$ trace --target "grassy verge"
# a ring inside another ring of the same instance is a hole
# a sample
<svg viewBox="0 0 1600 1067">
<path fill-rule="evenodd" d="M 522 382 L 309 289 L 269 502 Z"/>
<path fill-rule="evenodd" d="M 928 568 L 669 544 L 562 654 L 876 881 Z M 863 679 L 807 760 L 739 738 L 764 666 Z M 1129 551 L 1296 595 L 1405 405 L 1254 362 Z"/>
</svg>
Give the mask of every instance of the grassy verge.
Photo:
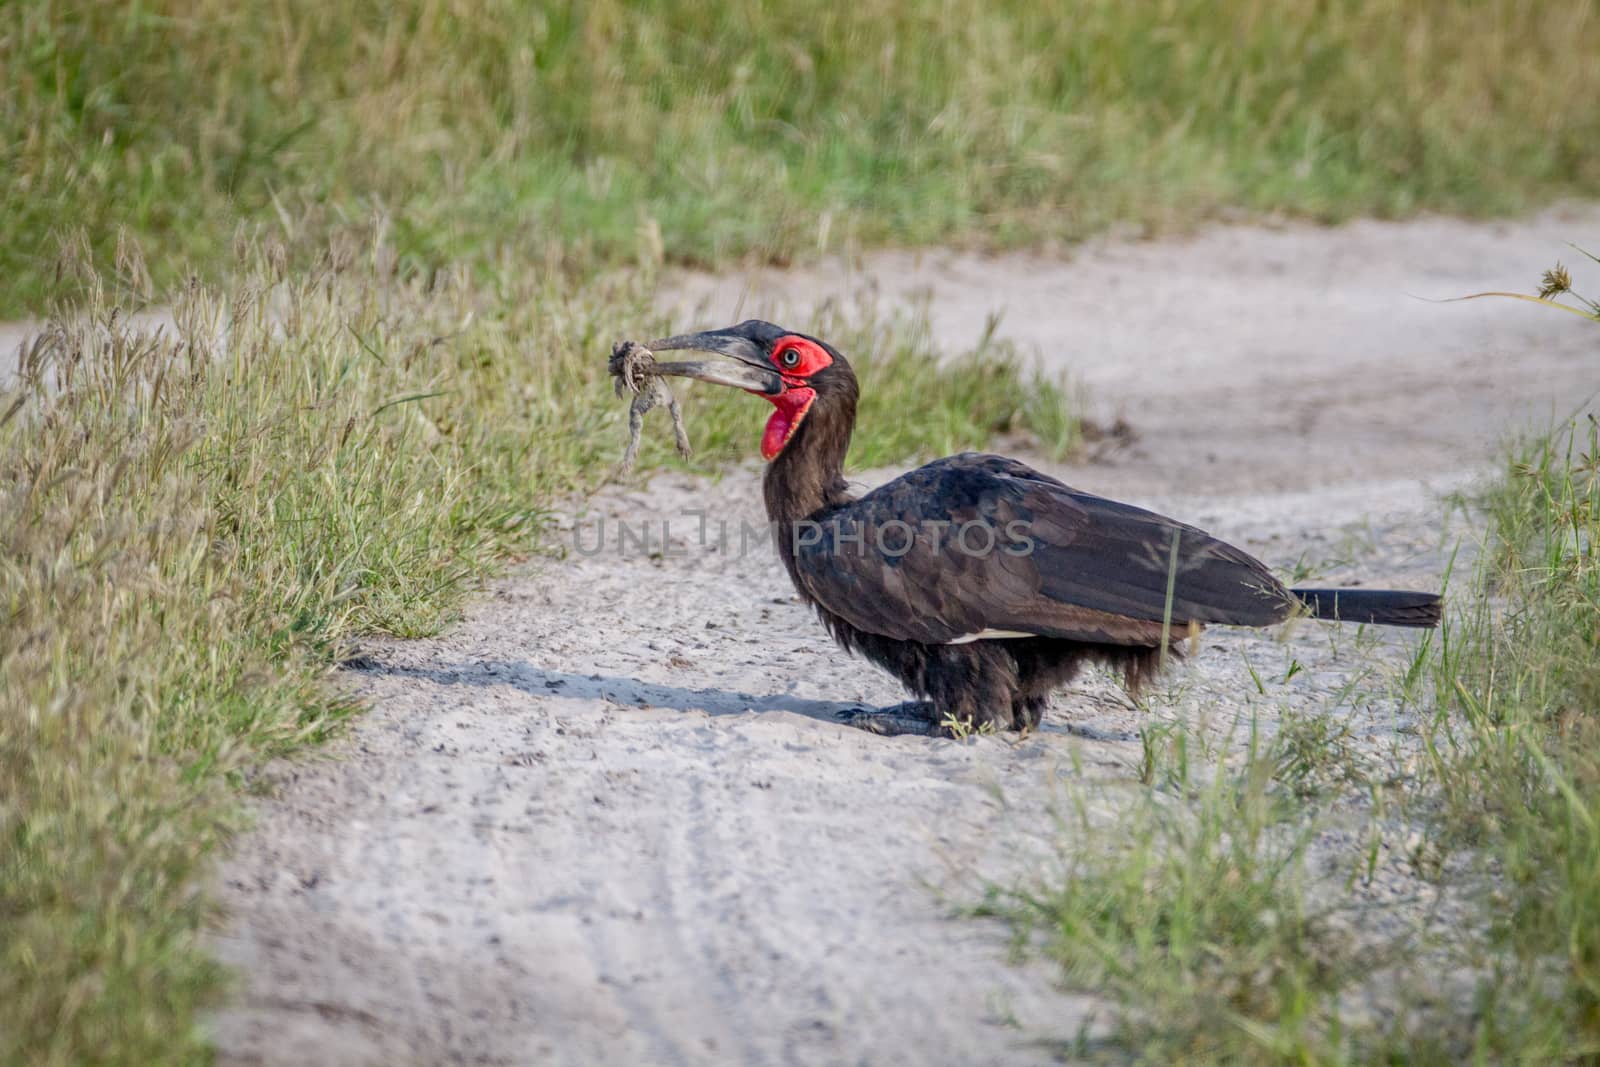
<svg viewBox="0 0 1600 1067">
<path fill-rule="evenodd" d="M 1488 527 L 1473 575 L 1451 599 L 1453 611 L 1397 683 L 1414 704 L 1383 761 L 1346 742 L 1343 726 L 1325 717 L 1279 717 L 1265 740 L 1252 720 L 1243 743 L 1198 724 L 1147 727 L 1143 762 L 1110 815 L 1103 796 L 1075 792 L 1062 833 L 1061 872 L 1019 890 L 992 890 L 982 910 L 1012 923 L 1021 946 L 1059 960 L 1068 986 L 1105 997 L 1105 1025 L 1086 1031 L 1072 1052 L 1148 1062 L 1321 1063 L 1591 1062 L 1600 1056 L 1600 538 L 1600 421 L 1585 415 L 1515 449 L 1502 474 L 1467 510 Z M 1569 284 L 1560 268 L 1545 275 L 1541 300 L 1559 300 Z M 1566 307 L 1600 321 L 1600 304 L 1579 298 Z M 1366 829 L 1348 834 L 1352 816 Z"/>
<path fill-rule="evenodd" d="M 653 330 L 645 283 L 626 276 L 572 293 L 554 272 L 509 272 L 487 287 L 460 271 L 405 277 L 378 233 L 363 244 L 336 244 L 309 275 L 285 276 L 280 248 L 246 252 L 227 287 L 189 286 L 172 301 L 177 328 L 156 336 L 131 329 L 92 270 L 78 266 L 86 306 L 57 320 L 25 356 L 20 381 L 0 395 L 0 911 L 0 1062 L 38 1064 L 203 1062 L 195 1012 L 219 991 L 219 975 L 197 942 L 206 914 L 204 859 L 232 829 L 241 769 L 325 736 L 353 709 L 324 679 L 351 636 L 433 633 L 508 555 L 536 550 L 543 512 L 563 493 L 593 485 L 619 456 L 624 412 L 605 381 L 604 358 L 619 332 Z M 1065 445 L 1070 424 L 1054 386 L 1029 379 L 1011 354 L 992 350 L 904 375 L 920 332 L 914 322 L 825 323 L 874 387 L 873 404 L 901 415 L 864 424 L 857 455 L 878 462 L 979 443 L 997 430 L 1030 431 Z M 707 463 L 751 454 L 759 437 L 760 406 L 705 392 L 686 400 L 690 429 Z M 142 276 L 137 257 L 125 249 L 120 274 Z M 650 426 L 650 447 L 663 457 L 661 426 Z"/>
<path fill-rule="evenodd" d="M 1339 996 L 1375 963 L 1342 939 L 1307 895 L 1307 857 L 1318 827 L 1305 796 L 1284 782 L 1303 782 L 1291 731 L 1264 738 L 1255 720 L 1234 725 L 1246 737 L 1239 758 L 1212 765 L 1229 743 L 1179 725 L 1146 729 L 1142 784 L 1116 800 L 1117 815 L 1105 817 L 1106 797 L 1075 796 L 1063 832 L 1062 872 L 1041 885 L 1012 892 L 992 891 L 979 913 L 999 916 L 1013 923 L 1020 947 L 1032 946 L 1060 962 L 1069 987 L 1099 994 L 1111 1005 L 1103 1024 L 1086 1029 L 1066 1052 L 1081 1060 L 1206 1063 L 1327 1062 L 1348 1054 L 1339 1014 Z"/>
<path fill-rule="evenodd" d="M 1490 522 L 1472 599 L 1443 634 L 1432 672 L 1438 710 L 1425 736 L 1427 809 L 1437 838 L 1473 859 L 1479 919 L 1487 941 L 1473 962 L 1481 971 L 1471 1029 L 1457 1039 L 1478 1058 L 1510 1062 L 1585 1062 L 1600 1057 L 1600 718 L 1600 462 L 1600 425 L 1590 413 L 1515 448 L 1504 475 L 1479 500 Z M 1594 319 L 1600 339 L 1600 303 L 1571 293 L 1569 276 L 1559 265 L 1543 277 L 1539 300 Z"/>
<path fill-rule="evenodd" d="M 52 292 L 56 235 L 81 225 L 106 257 L 125 229 L 146 243 L 158 284 L 225 267 L 236 226 L 319 211 L 326 223 L 388 211 L 401 257 L 425 270 L 468 258 L 491 274 L 506 256 L 537 256 L 554 240 L 580 263 L 660 257 L 707 262 L 747 252 L 776 259 L 870 242 L 968 241 L 991 245 L 1071 239 L 1121 221 L 1160 228 L 1240 209 L 1330 218 L 1427 210 L 1505 212 L 1598 186 L 1600 0 L 1531 5 L 1510 0 L 1343 0 L 1337 3 L 1084 0 L 1065 8 L 1013 0 L 883 0 L 847 5 L 578 2 L 481 4 L 168 1 L 123 5 L 16 0 L 0 38 L 0 138 L 9 159 L 0 192 L 0 314 L 38 307 Z"/>
<path fill-rule="evenodd" d="M 1456 848 L 1471 849 L 1481 868 L 1481 915 L 1489 937 L 1487 973 L 1479 986 L 1480 1009 L 1473 1043 L 1480 1055 L 1500 1061 L 1590 1061 L 1600 1056 L 1600 719 L 1600 565 L 1594 551 L 1600 540 L 1600 429 L 1590 416 L 1520 449 L 1506 478 L 1487 496 L 1492 538 L 1484 565 L 1484 594 L 1447 634 L 1436 672 L 1440 713 L 1428 738 L 1438 833 Z"/>
</svg>

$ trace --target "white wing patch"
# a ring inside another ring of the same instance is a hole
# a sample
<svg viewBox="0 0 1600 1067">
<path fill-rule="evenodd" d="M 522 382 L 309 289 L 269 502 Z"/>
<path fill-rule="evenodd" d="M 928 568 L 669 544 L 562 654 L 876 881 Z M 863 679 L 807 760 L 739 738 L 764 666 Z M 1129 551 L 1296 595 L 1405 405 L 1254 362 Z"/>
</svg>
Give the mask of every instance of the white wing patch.
<svg viewBox="0 0 1600 1067">
<path fill-rule="evenodd" d="M 980 632 L 959 636 L 944 643 L 951 645 L 957 645 L 970 643 L 981 640 L 1028 638 L 1038 636 L 1032 633 L 1011 630 L 991 629 L 986 629 Z"/>
</svg>

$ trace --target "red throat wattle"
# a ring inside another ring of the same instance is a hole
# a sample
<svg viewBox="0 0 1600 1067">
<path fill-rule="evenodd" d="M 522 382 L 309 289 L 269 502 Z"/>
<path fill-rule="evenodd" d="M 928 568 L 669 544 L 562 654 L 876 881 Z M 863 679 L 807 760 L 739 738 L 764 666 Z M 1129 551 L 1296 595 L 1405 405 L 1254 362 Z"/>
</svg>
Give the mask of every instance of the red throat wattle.
<svg viewBox="0 0 1600 1067">
<path fill-rule="evenodd" d="M 799 426 L 816 397 L 816 392 L 812 388 L 791 386 L 779 395 L 765 398 L 776 408 L 766 424 L 761 443 L 761 452 L 765 460 L 770 461 L 777 457 Z"/>
</svg>

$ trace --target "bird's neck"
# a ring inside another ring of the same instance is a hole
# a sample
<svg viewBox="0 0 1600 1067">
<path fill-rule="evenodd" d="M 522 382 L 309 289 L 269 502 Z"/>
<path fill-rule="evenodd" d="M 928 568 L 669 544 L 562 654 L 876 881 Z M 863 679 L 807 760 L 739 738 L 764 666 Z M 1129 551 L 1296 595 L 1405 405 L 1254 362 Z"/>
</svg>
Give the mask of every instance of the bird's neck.
<svg viewBox="0 0 1600 1067">
<path fill-rule="evenodd" d="M 837 395 L 818 398 L 790 441 L 769 465 L 764 480 L 764 496 L 768 519 L 783 531 L 823 510 L 848 502 L 851 498 L 843 474 L 843 461 L 848 450 L 855 414 L 854 397 Z"/>
</svg>

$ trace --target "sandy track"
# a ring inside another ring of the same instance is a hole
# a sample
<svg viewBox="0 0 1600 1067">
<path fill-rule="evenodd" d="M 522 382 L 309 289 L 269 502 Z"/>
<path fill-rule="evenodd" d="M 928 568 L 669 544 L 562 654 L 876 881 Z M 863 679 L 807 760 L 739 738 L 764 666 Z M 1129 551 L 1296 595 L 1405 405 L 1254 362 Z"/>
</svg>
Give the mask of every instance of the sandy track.
<svg viewBox="0 0 1600 1067">
<path fill-rule="evenodd" d="M 853 271 L 842 266 L 725 278 L 689 276 L 676 287 L 676 303 L 696 322 L 773 315 L 832 299 L 847 307 L 856 294 L 876 291 L 886 304 L 926 304 L 934 334 L 948 351 L 976 343 L 990 315 L 1000 315 L 1000 333 L 1083 385 L 1090 412 L 1105 421 L 1125 414 L 1143 442 L 1134 455 L 1084 469 L 1078 480 L 1099 491 L 1158 494 L 1184 484 L 1208 492 L 1299 488 L 1407 476 L 1474 465 L 1510 425 L 1569 411 L 1600 379 L 1595 372 L 1596 342 L 1580 321 L 1523 303 L 1490 300 L 1440 305 L 1425 302 L 1488 289 L 1527 290 L 1559 258 L 1591 292 L 1600 289 L 1600 271 L 1567 245 L 1600 246 L 1600 207 L 1549 212 L 1525 222 L 1480 224 L 1434 219 L 1406 223 L 1358 222 L 1335 230 L 1303 226 L 1219 228 L 1186 242 L 1100 243 L 1083 248 L 1071 261 L 940 252 L 874 254 Z"/>
<path fill-rule="evenodd" d="M 887 678 L 834 652 L 763 544 L 740 545 L 738 522 L 761 522 L 754 467 L 711 484 L 669 474 L 595 499 L 566 535 L 585 549 L 497 585 L 452 633 L 435 641 L 378 643 L 350 679 L 374 704 L 346 741 L 274 772 L 276 786 L 219 874 L 231 918 L 217 946 L 243 972 L 237 1001 L 213 1021 L 225 1063 L 1023 1063 L 1040 1061 L 1091 1016 L 1092 1001 L 1056 992 L 1048 967 L 1008 964 L 1001 930 L 950 916 L 949 900 L 970 900 L 979 879 L 1025 877 L 1048 846 L 1046 809 L 1062 781 L 1126 782 L 1145 718 L 1096 675 L 1058 696 L 1041 732 L 1026 739 L 879 739 L 834 725 L 833 712 L 854 702 L 899 699 Z M 1482 463 L 1507 423 L 1571 405 L 1596 377 L 1593 329 L 1511 305 L 1426 305 L 1408 297 L 1525 285 L 1572 240 L 1600 231 L 1600 212 L 1491 227 L 1436 221 L 1327 230 L 1224 230 L 1181 244 L 1092 247 L 1070 263 L 1015 257 L 877 255 L 844 280 L 816 270 L 756 281 L 741 311 L 768 316 L 869 283 L 891 303 L 932 291 L 937 333 L 953 348 L 975 337 L 989 311 L 1005 309 L 1004 331 L 1083 380 L 1100 415 L 1125 414 L 1141 435 L 1136 446 L 1063 474 L 1082 486 L 1166 509 L 1287 566 L 1301 556 L 1330 562 L 1332 579 L 1436 586 L 1442 563 L 1436 495 Z M 1380 675 L 1410 647 L 1403 634 L 1366 649 L 1330 627 L 1303 626 L 1285 634 L 1217 634 L 1158 698 L 1160 713 L 1191 717 L 1296 709 L 1343 715 L 1379 751 L 1396 724 Z M 676 299 L 708 306 L 696 325 L 729 321 L 743 284 L 689 277 Z M 1244 657 L 1272 679 L 1292 657 L 1306 668 L 1264 695 L 1245 695 Z M 733 521 L 729 539 L 699 537 L 697 507 Z M 621 521 L 652 530 L 650 544 L 615 544 Z M 782 302 L 760 295 L 773 280 L 785 281 Z"/>
</svg>

